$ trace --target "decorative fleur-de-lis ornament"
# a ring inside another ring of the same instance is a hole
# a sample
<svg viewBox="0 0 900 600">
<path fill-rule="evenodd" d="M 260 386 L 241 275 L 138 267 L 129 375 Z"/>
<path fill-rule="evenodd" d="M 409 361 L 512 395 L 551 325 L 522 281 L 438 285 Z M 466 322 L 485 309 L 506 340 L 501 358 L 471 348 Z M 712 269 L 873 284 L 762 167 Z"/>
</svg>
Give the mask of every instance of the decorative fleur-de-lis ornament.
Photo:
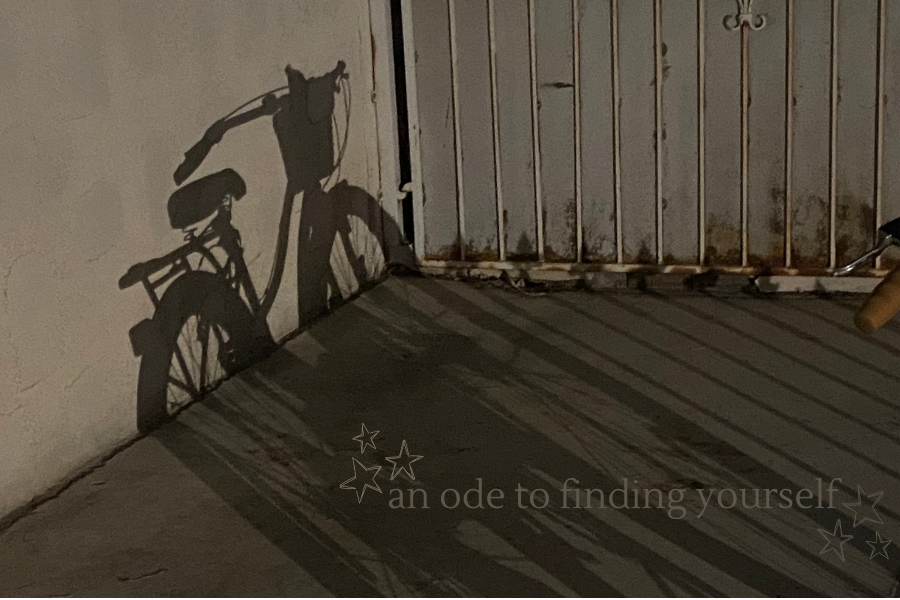
<svg viewBox="0 0 900 600">
<path fill-rule="evenodd" d="M 724 26 L 729 30 L 734 30 L 739 28 L 746 24 L 750 29 L 755 31 L 764 28 L 766 24 L 766 19 L 765 15 L 753 15 L 752 10 L 753 0 L 737 0 L 738 10 L 738 14 L 732 15 L 727 15 L 724 19 Z"/>
</svg>

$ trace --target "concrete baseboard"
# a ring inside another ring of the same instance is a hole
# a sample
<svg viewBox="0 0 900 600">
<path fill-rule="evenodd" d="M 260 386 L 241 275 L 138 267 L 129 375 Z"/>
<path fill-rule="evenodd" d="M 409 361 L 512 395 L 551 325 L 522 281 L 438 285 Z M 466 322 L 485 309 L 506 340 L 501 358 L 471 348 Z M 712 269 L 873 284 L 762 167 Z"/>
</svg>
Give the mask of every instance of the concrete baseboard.
<svg viewBox="0 0 900 600">
<path fill-rule="evenodd" d="M 771 276 L 756 278 L 755 283 L 759 291 L 766 293 L 809 293 L 813 292 L 836 293 L 870 293 L 881 280 L 880 278 L 870 277 L 820 277 L 798 276 Z"/>
<path fill-rule="evenodd" d="M 746 274 L 722 272 L 713 269 L 699 273 L 687 275 L 679 273 L 588 271 L 458 266 L 420 266 L 416 271 L 427 276 L 448 277 L 456 279 L 501 279 L 508 277 L 514 280 L 523 280 L 535 283 L 553 285 L 582 282 L 585 287 L 595 291 L 618 290 L 629 290 L 665 293 L 694 292 L 731 294 L 738 293 L 870 293 L 882 279 L 878 277 L 845 277 L 782 275 L 753 277 Z"/>
</svg>

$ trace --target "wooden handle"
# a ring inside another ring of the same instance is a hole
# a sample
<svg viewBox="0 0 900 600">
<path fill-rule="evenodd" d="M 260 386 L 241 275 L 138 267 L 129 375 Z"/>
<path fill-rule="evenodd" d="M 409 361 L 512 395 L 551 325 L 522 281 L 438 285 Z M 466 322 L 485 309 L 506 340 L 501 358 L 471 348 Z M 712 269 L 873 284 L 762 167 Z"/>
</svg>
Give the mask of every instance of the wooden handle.
<svg viewBox="0 0 900 600">
<path fill-rule="evenodd" d="M 876 331 L 900 311 L 900 266 L 891 271 L 876 287 L 856 314 L 854 320 L 856 327 L 867 334 Z"/>
</svg>

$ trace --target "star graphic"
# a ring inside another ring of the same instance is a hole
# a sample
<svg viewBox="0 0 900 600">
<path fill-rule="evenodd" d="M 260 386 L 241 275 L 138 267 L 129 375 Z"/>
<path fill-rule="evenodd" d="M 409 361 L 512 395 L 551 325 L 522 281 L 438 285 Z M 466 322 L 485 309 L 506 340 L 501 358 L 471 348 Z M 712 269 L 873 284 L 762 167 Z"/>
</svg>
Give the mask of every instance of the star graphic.
<svg viewBox="0 0 900 600">
<path fill-rule="evenodd" d="M 407 441 L 403 439 L 399 455 L 392 457 L 386 457 L 385 460 L 391 463 L 393 466 L 392 474 L 390 480 L 393 481 L 396 476 L 402 471 L 406 471 L 409 476 L 412 480 L 416 480 L 412 470 L 411 464 L 424 457 L 420 455 L 410 455 L 408 450 Z M 406 459 L 397 464 L 404 456 L 404 454 Z"/>
<path fill-rule="evenodd" d="M 340 484 L 340 489 L 353 489 L 357 494 L 359 503 L 360 503 L 367 487 L 381 493 L 380 488 L 375 480 L 375 478 L 382 467 L 378 466 L 367 468 L 353 456 L 354 477 Z M 371 483 L 367 481 L 361 481 L 354 485 L 347 485 L 357 480 L 357 466 L 361 468 L 363 472 L 367 473 L 374 471 L 371 476 Z M 362 484 L 360 492 L 360 483 Z"/>
<path fill-rule="evenodd" d="M 872 552 L 870 556 L 870 561 L 876 554 L 881 555 L 888 559 L 889 559 L 887 552 L 887 546 L 892 542 L 889 540 L 883 540 L 878 532 L 876 530 L 876 538 L 874 542 L 870 541 L 865 542 L 872 548 Z M 880 550 L 876 550 L 876 546 L 881 546 Z"/>
<path fill-rule="evenodd" d="M 842 545 L 854 537 L 851 535 L 843 535 L 841 523 L 840 519 L 837 520 L 833 534 L 823 529 L 818 530 L 823 537 L 827 540 L 826 546 L 820 551 L 820 555 L 832 549 L 839 557 L 843 561 L 845 561 Z M 835 544 L 838 540 L 834 538 L 840 538 L 839 543 Z"/>
<path fill-rule="evenodd" d="M 853 526 L 854 528 L 868 520 L 874 523 L 883 524 L 882 520 L 875 510 L 875 506 L 881 499 L 884 492 L 881 491 L 866 495 L 862 488 L 858 484 L 858 497 L 856 502 L 852 503 L 843 503 L 844 506 L 854 513 L 854 519 Z M 859 512 L 852 507 L 863 507 L 862 498 L 864 496 L 869 500 L 874 499 L 869 507 L 868 502 Z M 860 513 L 867 515 L 860 517 Z"/>
<path fill-rule="evenodd" d="M 361 453 L 364 453 L 366 447 L 370 445 L 373 449 L 376 449 L 373 439 L 381 430 L 370 432 L 363 423 L 361 434 L 351 439 L 359 442 L 361 447 Z"/>
</svg>

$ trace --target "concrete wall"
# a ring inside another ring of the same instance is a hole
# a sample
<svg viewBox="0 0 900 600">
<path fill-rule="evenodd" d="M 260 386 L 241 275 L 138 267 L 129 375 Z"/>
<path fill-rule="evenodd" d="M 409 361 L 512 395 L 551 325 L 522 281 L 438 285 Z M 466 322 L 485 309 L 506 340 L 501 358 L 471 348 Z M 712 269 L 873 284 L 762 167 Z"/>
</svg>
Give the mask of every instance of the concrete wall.
<svg viewBox="0 0 900 600">
<path fill-rule="evenodd" d="M 368 4 L 359 0 L 227 0 L 106 1 L 0 0 L 0 208 L 0 419 L 0 515 L 5 515 L 135 434 L 135 404 L 139 359 L 133 355 L 127 331 L 137 322 L 152 315 L 152 306 L 140 285 L 120 292 L 116 283 L 131 265 L 172 251 L 182 243 L 183 233 L 169 229 L 165 200 L 176 189 L 171 176 L 186 151 L 214 121 L 253 96 L 286 83 L 284 68 L 289 63 L 310 77 L 323 74 L 345 60 L 353 94 L 348 143 L 339 177 L 377 197 L 378 168 Z M 242 235 L 250 270 L 259 292 L 266 286 L 286 180 L 271 122 L 262 119 L 227 134 L 197 173 L 203 175 L 231 166 L 245 178 L 249 193 L 234 206 L 234 221 Z M 304 277 L 320 279 L 331 272 L 329 293 L 350 294 L 360 282 L 341 265 L 341 243 L 319 255 L 320 263 L 298 266 L 295 238 L 279 294 L 268 320 L 275 340 L 297 328 L 299 313 L 316 312 L 308 303 L 300 308 Z M 354 253 L 366 255 L 367 276 L 376 275 L 384 264 L 363 223 L 354 217 Z M 292 224 L 295 230 L 303 204 L 297 199 Z M 319 218 L 329 218 L 327 207 L 319 207 Z"/>
</svg>

